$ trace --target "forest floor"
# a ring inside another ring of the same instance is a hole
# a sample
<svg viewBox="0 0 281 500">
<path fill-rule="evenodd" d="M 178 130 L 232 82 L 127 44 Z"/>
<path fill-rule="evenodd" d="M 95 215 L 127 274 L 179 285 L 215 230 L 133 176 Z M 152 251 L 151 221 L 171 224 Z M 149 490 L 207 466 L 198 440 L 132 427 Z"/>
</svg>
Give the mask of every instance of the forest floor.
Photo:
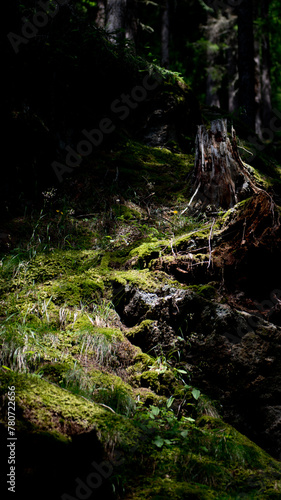
<svg viewBox="0 0 281 500">
<path fill-rule="evenodd" d="M 1 228 L 2 255 L 0 273 L 1 298 L 0 309 L 2 439 L 7 437 L 8 394 L 15 392 L 16 412 L 17 487 L 21 497 L 64 499 L 83 498 L 172 499 L 278 499 L 281 494 L 280 436 L 280 361 L 277 355 L 281 346 L 280 273 L 278 268 L 280 245 L 279 207 L 271 202 L 271 195 L 257 194 L 225 212 L 210 206 L 202 213 L 199 206 L 189 207 L 194 156 L 173 148 L 151 147 L 123 137 L 109 152 L 100 152 L 91 168 L 82 169 L 59 189 L 43 192 L 43 210 L 7 221 Z M 268 189 L 271 180 L 257 171 L 252 174 L 258 185 Z"/>
</svg>

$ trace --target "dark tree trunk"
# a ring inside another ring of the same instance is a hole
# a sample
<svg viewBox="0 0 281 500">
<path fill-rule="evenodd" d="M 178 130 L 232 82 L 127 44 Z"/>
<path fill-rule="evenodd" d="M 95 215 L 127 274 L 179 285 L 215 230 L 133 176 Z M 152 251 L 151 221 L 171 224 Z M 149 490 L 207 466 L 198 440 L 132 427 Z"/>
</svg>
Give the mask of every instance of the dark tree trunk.
<svg viewBox="0 0 281 500">
<path fill-rule="evenodd" d="M 217 91 L 217 84 L 216 79 L 214 73 L 217 54 L 214 48 L 219 42 L 219 32 L 217 24 L 214 18 L 213 20 L 210 15 L 208 15 L 207 24 L 208 28 L 207 29 L 208 42 L 207 51 L 206 58 L 207 56 L 207 69 L 206 92 L 206 105 L 220 107 L 220 102 Z"/>
<path fill-rule="evenodd" d="M 112 34 L 111 39 L 114 43 L 117 39 L 124 38 L 124 34 L 120 30 L 125 29 L 125 24 L 126 10 L 127 0 L 107 0 L 106 13 L 106 28 L 109 33 Z"/>
<path fill-rule="evenodd" d="M 260 47 L 260 43 L 258 39 L 255 39 L 254 44 L 254 50 L 255 58 L 254 56 L 255 68 L 255 89 L 254 93 L 255 97 L 255 131 L 258 136 L 261 137 L 262 125 L 261 120 L 262 122 L 261 115 L 261 102 L 262 98 L 261 83 L 261 68 Z"/>
<path fill-rule="evenodd" d="M 254 52 L 253 19 L 252 0 L 243 0 L 238 7 L 238 59 L 239 81 L 239 104 L 244 115 L 244 119 L 248 126 L 255 130 L 255 85 Z"/>
<path fill-rule="evenodd" d="M 236 87 L 238 79 L 237 62 L 237 47 L 235 48 L 231 42 L 227 51 L 228 65 L 228 109 L 231 114 L 237 109 L 238 102 L 237 95 L 237 89 Z"/>
<path fill-rule="evenodd" d="M 262 87 L 262 124 L 264 128 L 270 128 L 270 121 L 272 117 L 271 89 L 270 66 L 270 44 L 269 39 L 268 26 L 266 25 L 263 33 L 261 41 L 262 45 L 262 71 L 261 75 Z M 268 20 L 269 8 L 269 0 L 263 0 L 261 3 L 262 14 L 262 18 Z"/>
<path fill-rule="evenodd" d="M 138 43 L 139 26 L 137 14 L 137 1 L 135 0 L 127 0 L 126 19 L 125 26 L 126 34 L 125 32 L 126 39 L 130 40 L 136 48 Z"/>
<path fill-rule="evenodd" d="M 234 130 L 232 130 L 232 141 L 228 138 L 227 131 L 227 121 L 222 119 L 211 122 L 210 131 L 203 125 L 199 126 L 196 138 L 195 165 L 195 180 L 193 188 L 194 193 L 190 201 L 190 205 L 196 202 L 200 202 L 203 207 L 209 205 L 226 209 L 233 207 L 239 201 L 258 191 L 258 189 L 254 184 L 247 169 L 243 163 L 238 153 L 235 134 Z"/>
<path fill-rule="evenodd" d="M 238 45 L 237 34 L 235 28 L 237 25 L 237 16 L 236 12 L 232 7 L 228 6 L 226 9 L 226 12 L 228 21 L 228 25 L 226 42 L 228 47 L 227 52 L 227 62 L 228 84 L 228 111 L 233 114 L 238 108 L 238 78 L 239 80 L 237 58 L 238 54 Z"/>
<path fill-rule="evenodd" d="M 169 68 L 169 43 L 170 31 L 169 4 L 169 0 L 165 0 L 165 5 L 162 14 L 161 36 L 161 65 L 166 68 Z"/>
</svg>

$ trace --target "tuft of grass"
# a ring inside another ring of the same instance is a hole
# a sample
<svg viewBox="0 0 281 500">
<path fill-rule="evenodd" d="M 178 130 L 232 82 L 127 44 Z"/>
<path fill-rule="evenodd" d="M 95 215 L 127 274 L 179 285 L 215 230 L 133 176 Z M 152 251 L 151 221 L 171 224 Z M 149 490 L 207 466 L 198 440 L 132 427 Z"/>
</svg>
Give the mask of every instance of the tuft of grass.
<svg viewBox="0 0 281 500">
<path fill-rule="evenodd" d="M 15 323 L 13 326 L 4 324 L 0 326 L 0 343 L 1 347 L 0 358 L 1 364 L 15 371 L 22 372 L 27 372 L 33 370 L 38 366 L 45 349 L 45 345 L 40 339 L 37 332 L 23 324 L 19 323 Z"/>
<path fill-rule="evenodd" d="M 114 356 L 116 351 L 116 341 L 114 338 L 110 340 L 106 338 L 103 334 L 94 334 L 84 333 L 80 335 L 78 343 L 80 351 L 79 358 L 86 363 L 88 359 L 87 358 L 89 355 L 93 359 L 99 364 L 105 367 L 108 365 Z"/>
</svg>

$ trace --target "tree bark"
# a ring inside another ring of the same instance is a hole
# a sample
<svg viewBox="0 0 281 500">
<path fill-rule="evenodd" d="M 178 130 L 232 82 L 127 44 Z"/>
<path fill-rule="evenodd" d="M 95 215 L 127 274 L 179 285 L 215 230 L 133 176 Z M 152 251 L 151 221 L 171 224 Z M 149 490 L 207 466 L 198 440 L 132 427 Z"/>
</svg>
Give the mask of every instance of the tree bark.
<svg viewBox="0 0 281 500">
<path fill-rule="evenodd" d="M 238 105 L 238 81 L 239 77 L 238 72 L 237 58 L 238 54 L 238 45 L 237 34 L 235 28 L 237 25 L 237 14 L 233 7 L 229 6 L 226 9 L 226 15 L 228 20 L 228 24 L 226 40 L 227 46 L 227 63 L 228 85 L 228 110 L 231 114 L 237 111 Z"/>
<path fill-rule="evenodd" d="M 238 99 L 237 98 L 237 89 L 236 87 L 238 78 L 237 63 L 237 46 L 236 49 L 230 44 L 227 51 L 228 67 L 228 112 L 232 113 L 237 110 Z"/>
<path fill-rule="evenodd" d="M 208 41 L 206 57 L 207 57 L 207 69 L 206 92 L 206 105 L 220 107 L 220 102 L 217 91 L 217 84 L 216 79 L 214 75 L 217 53 L 215 47 L 219 42 L 219 33 L 218 24 L 215 19 L 208 14 L 207 25 L 208 26 L 207 30 Z"/>
<path fill-rule="evenodd" d="M 130 40 L 135 48 L 137 47 L 138 43 L 139 25 L 137 15 L 137 1 L 135 0 L 127 0 L 126 18 L 125 25 L 125 36 L 127 40 Z"/>
<path fill-rule="evenodd" d="M 255 131 L 257 135 L 261 138 L 262 127 L 261 108 L 262 95 L 261 82 L 261 68 L 260 47 L 260 43 L 258 39 L 254 39 L 254 51 L 255 55 L 254 59 L 255 65 L 255 88 L 254 92 L 255 98 Z"/>
<path fill-rule="evenodd" d="M 255 131 L 255 103 L 254 54 L 253 18 L 253 13 L 252 0 L 243 0 L 238 7 L 238 59 L 239 81 L 239 104 L 242 109 L 245 123 Z"/>
<path fill-rule="evenodd" d="M 170 29 L 169 8 L 169 0 L 166 0 L 164 8 L 162 14 L 161 37 L 161 65 L 166 68 L 168 69 L 169 67 L 169 45 Z"/>
<path fill-rule="evenodd" d="M 107 31 L 111 34 L 110 38 L 112 42 L 116 42 L 116 40 L 124 38 L 124 34 L 119 30 L 125 29 L 125 21 L 127 0 L 107 0 L 106 13 L 106 27 Z"/>
<path fill-rule="evenodd" d="M 270 121 L 272 117 L 271 87 L 270 68 L 270 43 L 269 39 L 268 26 L 266 25 L 263 32 L 261 41 L 262 47 L 262 70 L 261 74 L 262 96 L 262 124 L 264 128 L 270 128 Z M 269 0 L 263 0 L 261 5 L 262 13 L 262 18 L 268 21 L 269 7 Z"/>
<path fill-rule="evenodd" d="M 254 184 L 247 169 L 243 163 L 238 152 L 235 133 L 232 129 L 232 142 L 227 135 L 227 120 L 219 119 L 211 122 L 210 131 L 203 125 L 199 125 L 195 145 L 195 168 L 194 172 L 195 180 L 193 188 L 194 194 L 191 199 L 190 205 L 199 202 L 204 208 L 208 205 L 228 209 L 234 206 L 238 202 L 259 190 Z"/>
</svg>

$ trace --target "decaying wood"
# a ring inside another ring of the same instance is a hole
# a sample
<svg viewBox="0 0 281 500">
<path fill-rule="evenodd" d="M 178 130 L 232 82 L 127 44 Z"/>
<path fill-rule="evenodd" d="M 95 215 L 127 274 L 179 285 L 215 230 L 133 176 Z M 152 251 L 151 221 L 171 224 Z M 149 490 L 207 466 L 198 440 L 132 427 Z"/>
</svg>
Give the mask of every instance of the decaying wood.
<svg viewBox="0 0 281 500">
<path fill-rule="evenodd" d="M 203 125 L 199 126 L 196 138 L 195 149 L 195 181 L 193 187 L 193 196 L 191 197 L 190 204 L 198 203 L 200 199 L 203 206 L 210 205 L 227 209 L 232 207 L 239 201 L 260 191 L 251 178 L 250 174 L 241 159 L 239 154 L 234 130 L 232 128 L 232 139 L 229 138 L 227 132 L 227 120 L 219 119 L 212 122 L 209 130 Z"/>
</svg>

